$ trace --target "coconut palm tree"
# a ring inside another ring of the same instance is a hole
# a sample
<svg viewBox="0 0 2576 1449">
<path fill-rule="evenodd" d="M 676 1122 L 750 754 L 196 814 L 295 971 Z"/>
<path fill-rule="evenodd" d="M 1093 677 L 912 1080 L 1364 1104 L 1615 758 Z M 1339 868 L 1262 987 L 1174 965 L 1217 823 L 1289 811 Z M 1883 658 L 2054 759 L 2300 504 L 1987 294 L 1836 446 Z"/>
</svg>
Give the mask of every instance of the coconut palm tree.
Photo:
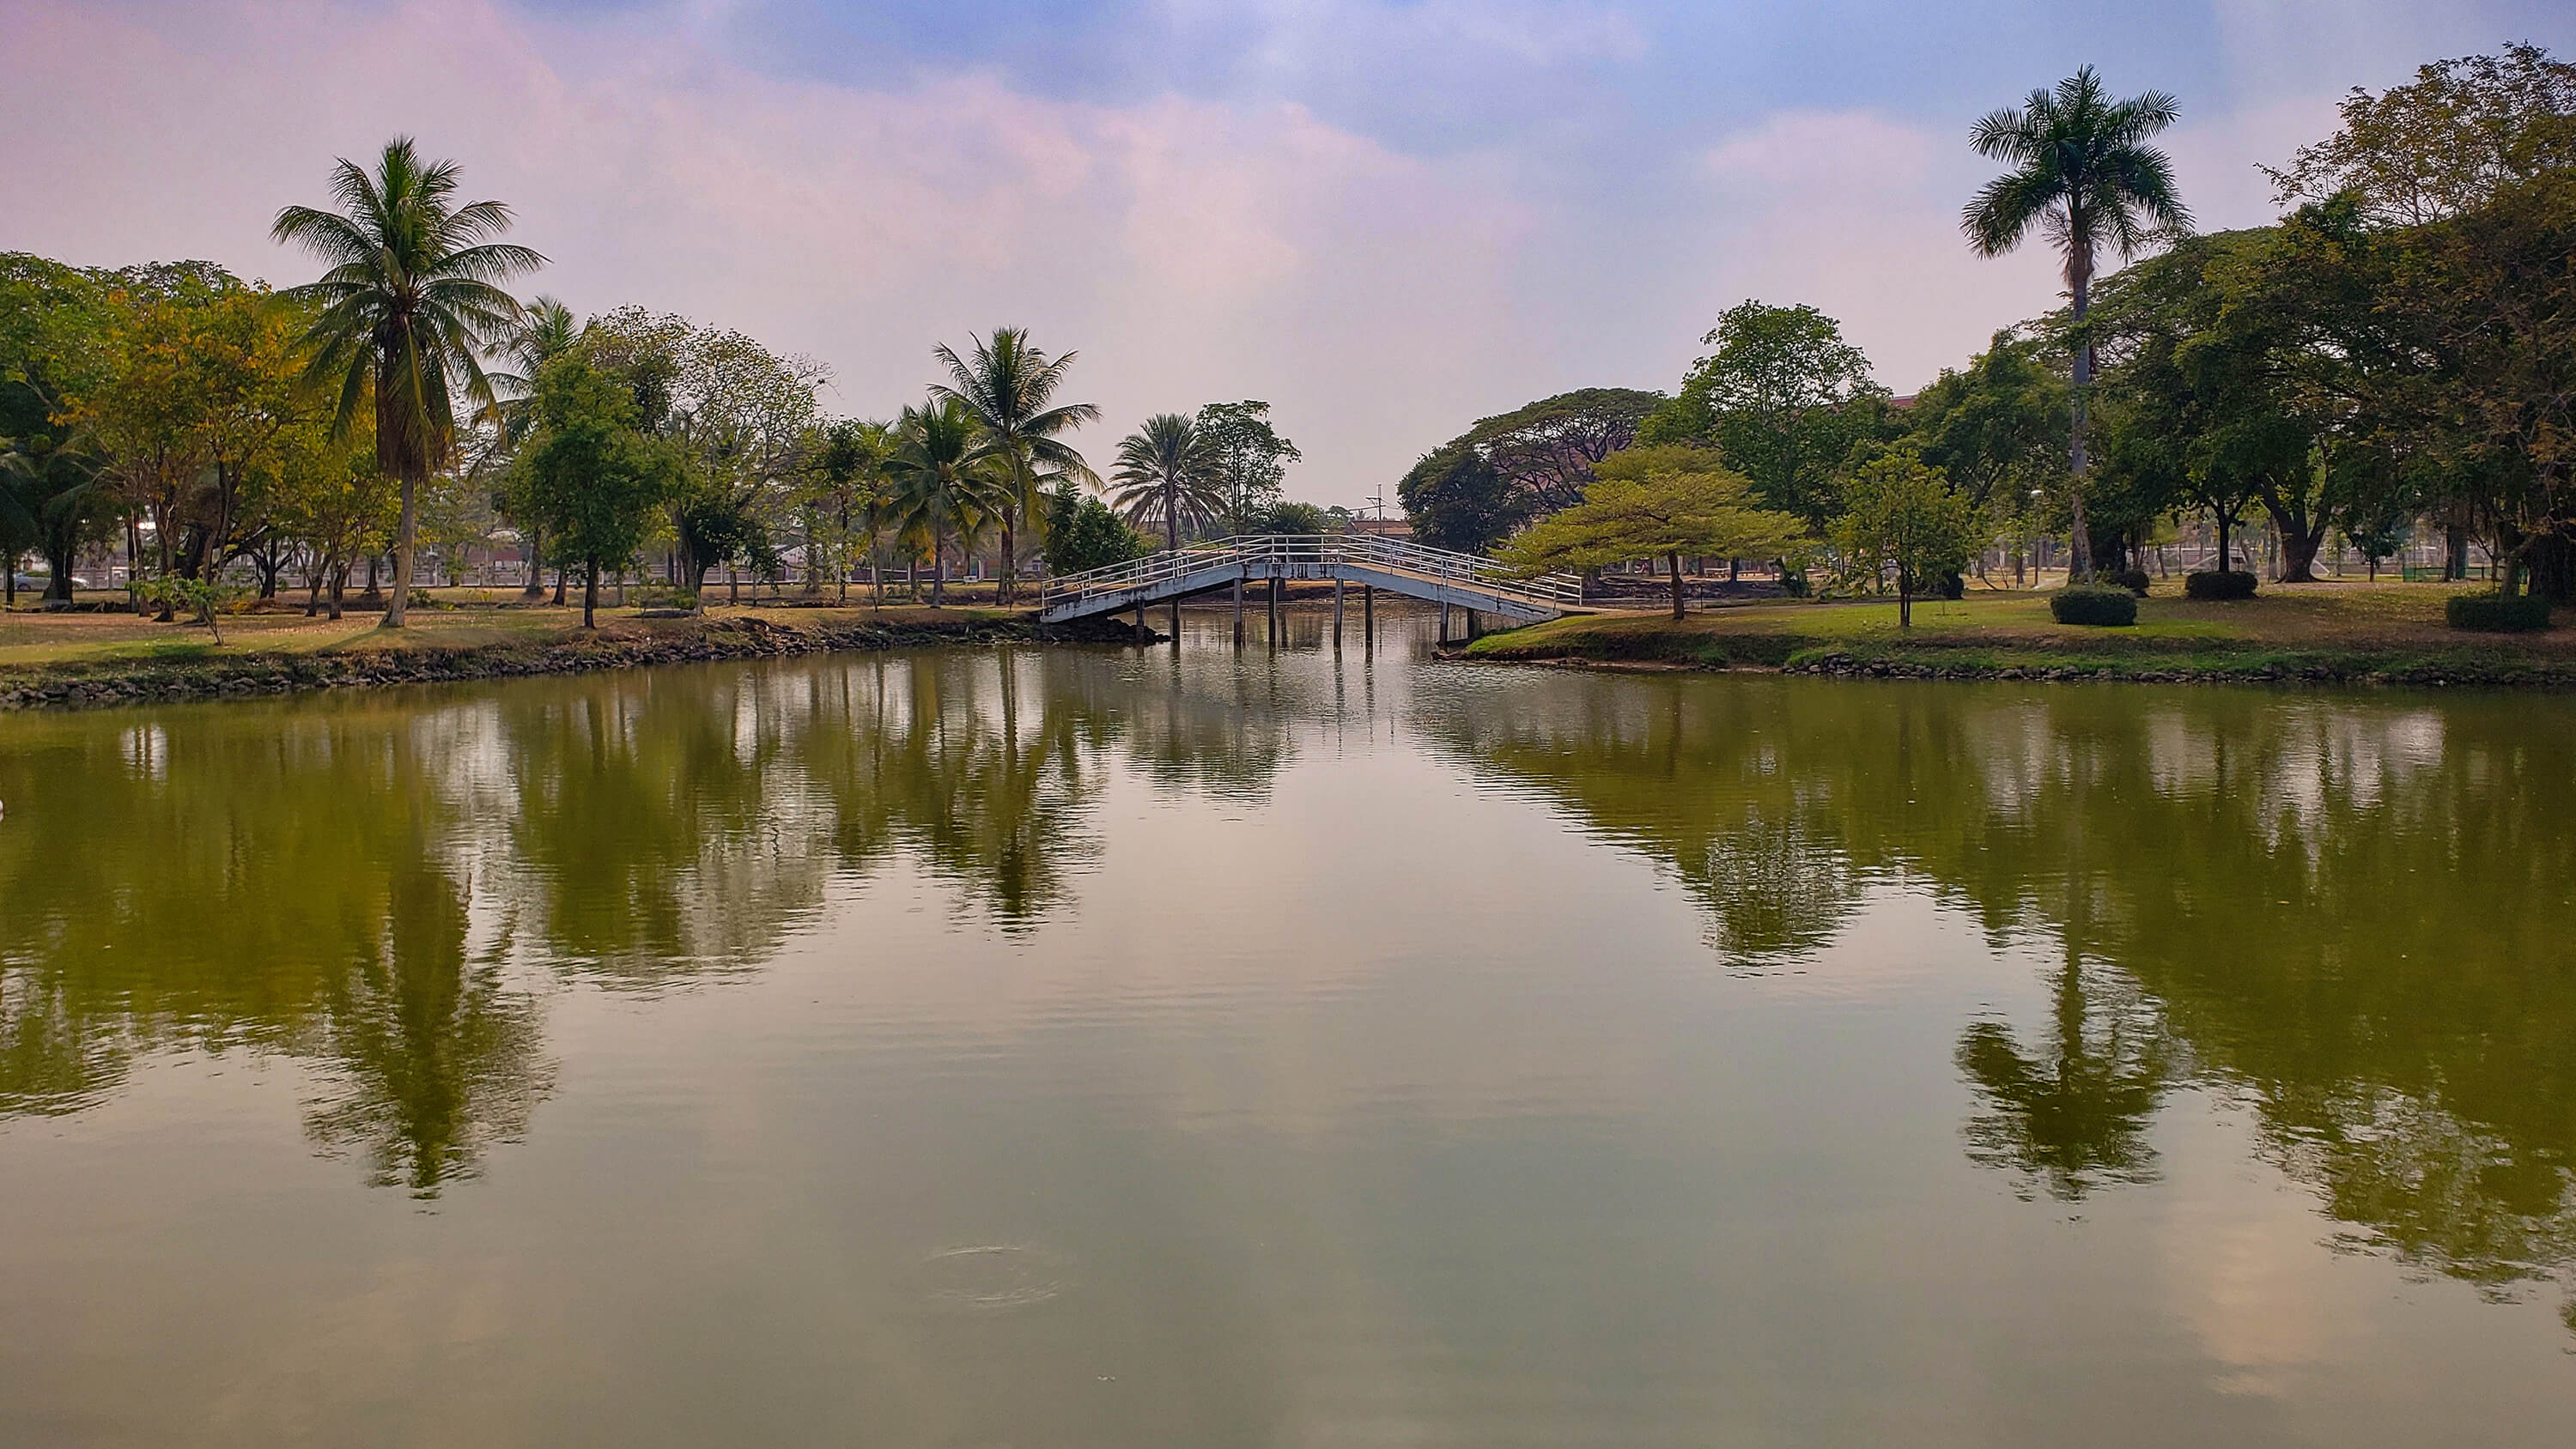
<svg viewBox="0 0 2576 1449">
<path fill-rule="evenodd" d="M 520 305 L 498 284 L 543 265 L 546 259 L 530 248 L 491 240 L 511 225 L 510 210 L 497 200 L 455 204 L 458 169 L 452 161 L 424 163 L 408 136 L 386 145 L 373 174 L 345 157 L 336 162 L 331 188 L 342 212 L 288 205 L 272 222 L 273 240 L 304 246 L 328 266 L 321 279 L 284 294 L 321 309 L 301 340 L 310 352 L 307 377 L 336 387 L 335 429 L 345 431 L 361 403 L 372 398 L 378 466 L 399 482 L 401 501 L 395 556 L 395 589 L 383 623 L 402 626 L 412 572 L 419 487 L 448 462 L 454 448 L 458 396 L 490 408 L 498 400 L 478 354 L 520 319 Z"/>
<path fill-rule="evenodd" d="M 1101 416 L 1095 405 L 1052 403 L 1077 352 L 1054 359 L 1028 342 L 1025 328 L 1001 328 L 973 344 L 971 364 L 942 344 L 934 354 L 948 368 L 952 383 L 932 387 L 933 397 L 958 402 L 978 429 L 977 454 L 998 460 L 1007 485 L 995 514 L 1002 536 L 1001 603 L 1010 603 L 1014 590 L 1017 522 L 1043 520 L 1043 490 L 1049 475 L 1059 474 L 1097 485 L 1097 478 L 1082 457 L 1061 435 Z"/>
<path fill-rule="evenodd" d="M 1166 413 L 1149 417 L 1140 429 L 1120 441 L 1110 496 L 1128 521 L 1142 528 L 1160 523 L 1170 549 L 1177 552 L 1184 529 L 1204 527 L 1224 513 L 1228 500 L 1215 440 L 1198 428 L 1192 416 Z"/>
<path fill-rule="evenodd" d="M 2034 90 L 2020 108 L 1999 109 L 1975 123 L 1970 144 L 1980 155 L 2013 168 L 1982 187 L 1963 213 L 1963 227 L 1978 254 L 1992 258 L 2014 250 L 2036 228 L 2060 249 L 2074 327 L 2071 461 L 2074 574 L 2091 577 L 2091 551 L 2083 509 L 2083 480 L 2087 471 L 2086 390 L 2094 371 L 2094 351 L 2084 327 L 2098 250 L 2107 243 L 2126 259 L 2158 240 L 2186 232 L 2192 221 L 2178 194 L 2168 155 L 2144 143 L 2173 124 L 2179 113 L 2173 96 L 2156 90 L 2120 101 L 2108 99 L 2097 71 L 2087 65 L 2054 89 Z"/>
<path fill-rule="evenodd" d="M 582 327 L 574 313 L 559 299 L 541 294 L 527 302 L 520 317 L 501 334 L 492 350 L 512 370 L 488 375 L 499 401 L 486 412 L 497 443 L 496 456 L 505 461 L 529 437 L 535 422 L 534 393 L 538 374 L 546 364 L 568 353 L 580 339 Z M 525 525 L 528 574 L 522 597 L 532 601 L 543 597 L 541 527 L 532 519 Z"/>
<path fill-rule="evenodd" d="M 918 549 L 927 548 L 934 564 L 931 606 L 943 606 L 944 555 L 951 541 L 969 549 L 1001 515 L 1013 489 L 998 457 L 979 450 L 977 420 L 957 398 L 941 396 L 918 408 L 906 407 L 897 424 L 894 450 L 886 463 L 888 482 L 884 520 L 888 531 Z"/>
</svg>

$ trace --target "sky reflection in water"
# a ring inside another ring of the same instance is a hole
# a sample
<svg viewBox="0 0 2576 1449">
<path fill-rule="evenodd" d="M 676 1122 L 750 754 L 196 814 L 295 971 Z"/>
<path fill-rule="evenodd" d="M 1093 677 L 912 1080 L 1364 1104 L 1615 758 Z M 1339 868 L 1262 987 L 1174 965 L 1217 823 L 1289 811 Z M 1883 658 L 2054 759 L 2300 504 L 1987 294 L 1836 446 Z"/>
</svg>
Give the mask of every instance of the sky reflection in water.
<svg viewBox="0 0 2576 1449">
<path fill-rule="evenodd" d="M 2576 970 L 2566 965 L 2576 789 L 2571 705 L 2552 699 L 1609 676 L 1425 664 L 1418 617 L 1391 616 L 1373 652 L 1294 612 L 1283 647 L 1235 653 L 1199 619 L 1184 649 L 859 656 L 258 704 L 0 719 L 0 1442 L 1162 1443 L 2269 1442 L 2558 1441 L 2576 1414 L 2566 1273 L 2576 1265 Z"/>
</svg>

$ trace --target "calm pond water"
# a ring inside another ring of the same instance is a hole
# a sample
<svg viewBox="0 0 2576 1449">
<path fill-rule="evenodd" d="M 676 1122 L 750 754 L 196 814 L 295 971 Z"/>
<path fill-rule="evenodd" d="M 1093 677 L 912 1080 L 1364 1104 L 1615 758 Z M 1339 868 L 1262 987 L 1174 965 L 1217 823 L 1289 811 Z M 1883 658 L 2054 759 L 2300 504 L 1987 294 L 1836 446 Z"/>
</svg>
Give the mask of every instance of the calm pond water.
<svg viewBox="0 0 2576 1449">
<path fill-rule="evenodd" d="M 0 719 L 0 1445 L 866 1445 L 2551 1444 L 2576 1438 L 2576 701 L 2536 698 L 1603 676 L 1426 662 L 1416 618 L 1336 655 L 1302 614 L 1285 646 L 855 656 L 243 704 Z"/>
</svg>

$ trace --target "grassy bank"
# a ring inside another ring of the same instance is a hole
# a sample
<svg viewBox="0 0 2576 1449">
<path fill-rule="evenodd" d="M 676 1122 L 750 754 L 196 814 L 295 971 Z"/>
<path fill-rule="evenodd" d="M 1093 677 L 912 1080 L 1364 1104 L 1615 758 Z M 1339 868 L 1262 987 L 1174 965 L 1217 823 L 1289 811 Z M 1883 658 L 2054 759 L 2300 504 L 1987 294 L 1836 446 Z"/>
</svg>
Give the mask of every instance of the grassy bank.
<svg viewBox="0 0 2576 1449">
<path fill-rule="evenodd" d="M 2160 590 L 2140 602 L 2138 625 L 2114 629 L 2058 625 L 2040 594 L 1982 594 L 1958 602 L 1916 603 L 1912 629 L 1899 628 L 1893 602 L 1768 604 L 1711 610 L 1677 622 L 1658 614 L 1626 613 L 1577 616 L 1479 639 L 1466 652 L 1479 659 L 1942 678 L 2099 678 L 2150 681 L 2304 681 L 2576 687 L 2576 627 L 2522 636 L 2466 635 L 2443 625 L 2444 585 L 2270 585 L 2253 601 L 2200 604 Z"/>
<path fill-rule="evenodd" d="M 220 645 L 200 625 L 155 623 L 124 613 L 11 614 L 0 618 L 0 709 L 280 693 L 303 689 L 580 672 L 674 662 L 1038 638 L 1030 613 L 981 608 L 716 608 L 698 617 L 647 620 L 630 611 L 602 614 L 597 631 L 584 631 L 578 608 L 508 607 L 476 602 L 415 610 L 404 630 L 383 630 L 375 613 L 352 614 L 337 623 L 288 613 L 253 613 L 224 618 Z"/>
</svg>

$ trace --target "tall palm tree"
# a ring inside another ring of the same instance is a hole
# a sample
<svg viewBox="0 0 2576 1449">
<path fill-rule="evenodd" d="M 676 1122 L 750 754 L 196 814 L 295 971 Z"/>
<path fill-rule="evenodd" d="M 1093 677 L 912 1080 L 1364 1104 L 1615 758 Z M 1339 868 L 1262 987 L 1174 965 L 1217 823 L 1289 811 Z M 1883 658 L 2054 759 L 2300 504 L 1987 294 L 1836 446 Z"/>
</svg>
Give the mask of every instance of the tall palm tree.
<svg viewBox="0 0 2576 1449">
<path fill-rule="evenodd" d="M 1198 428 L 1192 416 L 1166 413 L 1149 417 L 1140 429 L 1120 441 L 1111 499 L 1130 522 L 1142 527 L 1161 524 L 1170 550 L 1178 550 L 1183 529 L 1204 527 L 1223 513 L 1228 501 L 1220 457 L 1213 438 Z"/>
<path fill-rule="evenodd" d="M 328 266 L 321 279 L 284 294 L 321 308 L 302 340 L 310 351 L 307 378 L 337 385 L 336 429 L 346 430 L 361 403 L 372 396 L 378 467 L 400 482 L 401 504 L 395 558 L 395 591 L 383 622 L 389 628 L 403 625 L 412 571 L 418 487 L 448 461 L 454 446 L 458 395 L 489 408 L 498 400 L 478 354 L 520 318 L 521 308 L 498 284 L 545 263 L 534 249 L 490 240 L 511 225 L 510 210 L 497 200 L 455 205 L 458 169 L 453 162 L 423 163 L 411 138 L 399 137 L 386 145 L 373 173 L 343 157 L 335 163 L 331 190 L 342 212 L 288 205 L 272 222 L 273 240 L 304 246 Z"/>
<path fill-rule="evenodd" d="M 488 375 L 499 401 L 486 412 L 498 443 L 497 453 L 506 460 L 532 433 L 535 420 L 534 396 L 537 377 L 546 364 L 568 353 L 580 339 L 582 328 L 575 314 L 557 298 L 540 294 L 525 305 L 519 318 L 502 332 L 493 348 L 498 359 L 513 370 Z M 526 523 L 528 577 L 522 593 L 526 600 L 542 598 L 542 530 L 533 518 Z"/>
<path fill-rule="evenodd" d="M 1012 487 L 997 458 L 979 450 L 977 422 L 957 398 L 941 396 L 920 407 L 906 407 L 896 426 L 895 447 L 885 466 L 888 477 L 885 520 L 888 530 L 918 549 L 927 547 L 933 561 L 932 607 L 942 607 L 945 551 L 951 539 L 969 548 L 1002 513 Z"/>
<path fill-rule="evenodd" d="M 2089 580 L 2093 571 L 2083 506 L 2083 481 L 2087 471 L 2086 390 L 2094 372 L 2094 348 L 2084 327 L 2098 249 L 2108 243 L 2126 259 L 2157 240 L 2187 231 L 2192 221 L 2178 194 L 2168 155 L 2143 143 L 2172 125 L 2179 114 L 2174 97 L 2158 90 L 2113 102 L 2094 69 L 2087 65 L 2054 89 L 2034 90 L 2021 107 L 1997 110 L 1975 123 L 1970 144 L 1980 155 L 2013 168 L 1982 187 L 1963 214 L 1963 227 L 1977 253 L 1991 258 L 2012 251 L 2036 227 L 2061 251 L 2074 328 L 2071 462 L 2074 575 Z"/>
<path fill-rule="evenodd" d="M 973 344 L 971 364 L 943 344 L 934 353 L 951 373 L 951 385 L 933 385 L 932 396 L 958 402 L 978 428 L 977 455 L 998 459 L 1008 485 L 996 514 L 1002 537 L 1001 603 L 1011 603 L 1015 582 L 1015 528 L 1020 519 L 1043 520 L 1043 489 L 1049 475 L 1063 475 L 1096 484 L 1096 474 L 1061 435 L 1101 416 L 1094 404 L 1054 404 L 1053 399 L 1078 352 L 1052 358 L 1028 342 L 1025 328 L 1001 328 Z"/>
</svg>

